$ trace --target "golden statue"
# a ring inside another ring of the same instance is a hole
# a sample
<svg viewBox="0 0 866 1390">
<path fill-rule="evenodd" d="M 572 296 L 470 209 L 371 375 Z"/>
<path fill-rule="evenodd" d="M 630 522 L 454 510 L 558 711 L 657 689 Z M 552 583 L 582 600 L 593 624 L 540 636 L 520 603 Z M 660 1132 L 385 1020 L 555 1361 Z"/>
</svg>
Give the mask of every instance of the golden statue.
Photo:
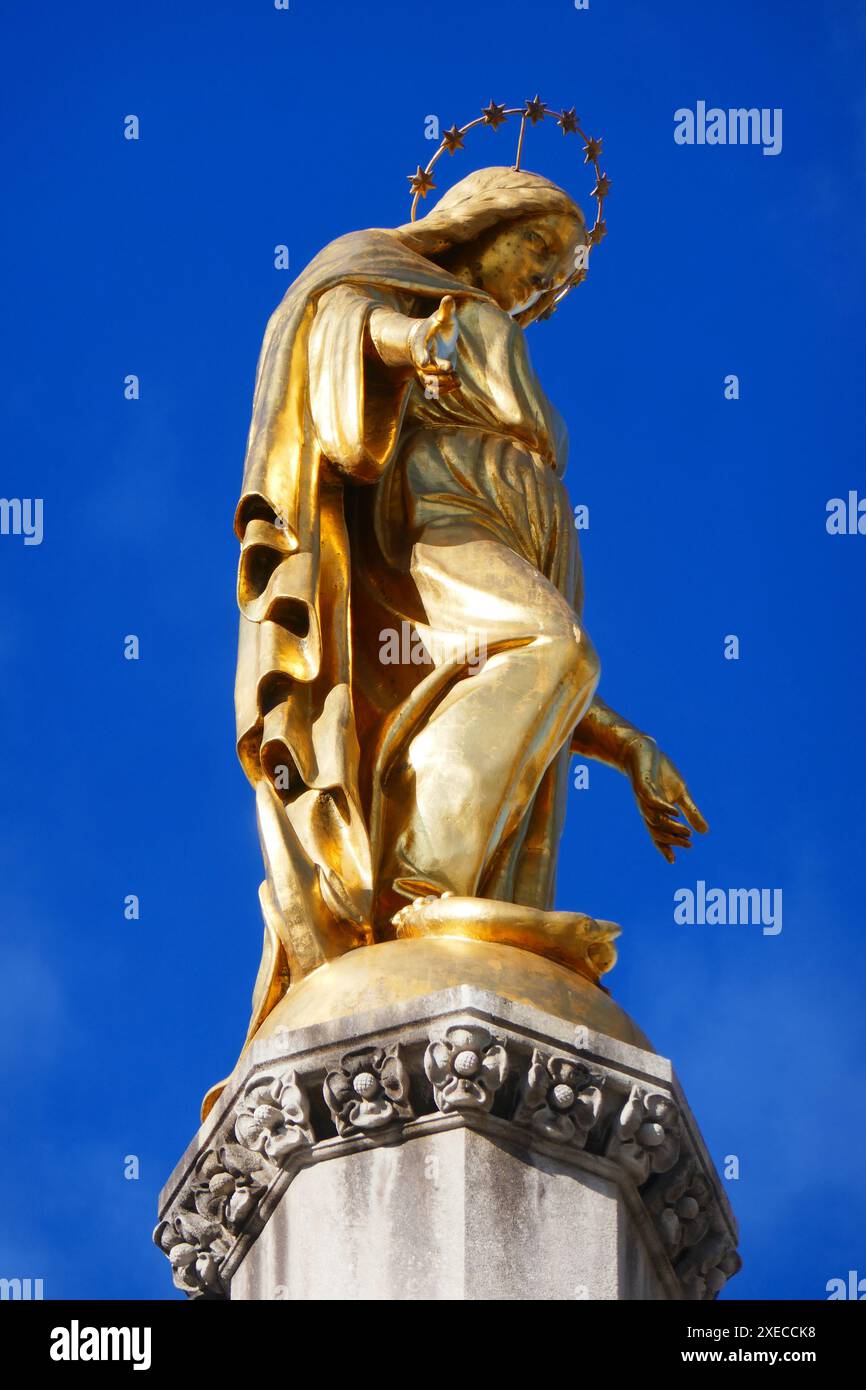
<svg viewBox="0 0 866 1390">
<path fill-rule="evenodd" d="M 266 877 L 260 892 L 266 936 L 248 1036 L 339 1016 L 467 980 L 637 1041 L 643 1037 L 597 983 L 614 960 L 615 925 L 552 908 L 570 753 L 602 760 L 628 775 L 652 839 L 668 860 L 706 825 L 676 768 L 651 739 L 598 698 L 599 660 L 581 621 L 583 590 L 577 533 L 565 485 L 566 431 L 530 365 L 524 329 L 547 316 L 585 275 L 589 251 L 601 241 L 609 181 L 598 165 L 602 142 L 585 137 L 573 110 L 552 114 L 537 98 L 521 109 L 490 105 L 478 119 L 448 132 L 427 168 L 412 176 L 413 220 L 396 228 L 351 232 L 324 248 L 293 283 L 268 324 L 261 353 L 236 528 L 241 544 L 238 597 L 241 612 L 236 701 L 239 758 L 254 787 Z M 578 134 L 595 173 L 598 216 L 590 231 L 574 199 L 549 180 L 519 168 L 526 127 L 553 114 L 565 135 Z M 422 218 L 414 216 L 441 154 L 455 152 L 472 126 L 498 127 L 511 114 L 521 117 L 516 166 L 479 169 L 459 182 Z"/>
</svg>

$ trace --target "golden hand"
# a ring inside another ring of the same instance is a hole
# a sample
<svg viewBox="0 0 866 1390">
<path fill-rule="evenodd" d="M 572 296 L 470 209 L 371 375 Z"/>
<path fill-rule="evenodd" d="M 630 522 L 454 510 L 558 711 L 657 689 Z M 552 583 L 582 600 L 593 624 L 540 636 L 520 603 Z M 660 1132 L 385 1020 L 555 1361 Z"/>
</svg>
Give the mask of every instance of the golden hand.
<svg viewBox="0 0 866 1390">
<path fill-rule="evenodd" d="M 445 295 L 437 309 L 428 318 L 416 321 L 408 333 L 408 344 L 411 361 L 423 385 L 435 395 L 457 390 L 460 383 L 456 372 L 458 335 L 459 331 L 454 298 L 450 295 Z"/>
<path fill-rule="evenodd" d="M 675 862 L 675 848 L 688 849 L 691 844 L 691 829 L 704 834 L 709 826 L 689 794 L 684 780 L 673 763 L 647 735 L 640 734 L 629 743 L 624 754 L 623 769 L 630 778 L 640 811 L 654 844 L 669 863 Z"/>
</svg>

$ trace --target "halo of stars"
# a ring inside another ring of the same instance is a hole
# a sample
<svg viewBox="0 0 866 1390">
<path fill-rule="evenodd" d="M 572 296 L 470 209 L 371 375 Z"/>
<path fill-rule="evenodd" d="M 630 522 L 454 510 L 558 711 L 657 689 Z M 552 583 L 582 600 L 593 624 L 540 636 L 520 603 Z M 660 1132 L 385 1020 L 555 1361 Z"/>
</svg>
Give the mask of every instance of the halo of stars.
<svg viewBox="0 0 866 1390">
<path fill-rule="evenodd" d="M 415 173 L 408 176 L 412 196 L 411 221 L 416 221 L 419 200 L 436 188 L 432 173 L 436 164 L 445 151 L 451 155 L 464 148 L 464 136 L 475 127 L 483 124 L 495 132 L 512 117 L 521 117 L 514 169 L 519 169 L 527 123 L 533 126 L 552 117 L 564 136 L 577 135 L 583 140 L 584 163 L 593 166 L 595 185 L 591 193 L 597 204 L 596 220 L 588 234 L 589 247 L 598 246 L 607 232 L 604 210 L 604 204 L 611 187 L 611 181 L 600 165 L 603 141 L 587 135 L 582 128 L 574 107 L 557 112 L 550 109 L 537 95 L 520 107 L 508 108 L 491 100 L 479 116 L 461 126 L 454 124 L 444 133 L 439 146 L 425 167 L 418 165 Z M 583 268 L 574 278 L 574 284 L 585 278 L 586 272 Z"/>
</svg>

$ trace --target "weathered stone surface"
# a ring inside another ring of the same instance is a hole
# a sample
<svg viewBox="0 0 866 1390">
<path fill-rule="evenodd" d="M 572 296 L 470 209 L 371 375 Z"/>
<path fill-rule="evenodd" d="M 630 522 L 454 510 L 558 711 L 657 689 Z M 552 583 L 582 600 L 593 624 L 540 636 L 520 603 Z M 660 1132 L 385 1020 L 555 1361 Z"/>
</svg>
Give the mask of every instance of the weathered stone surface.
<svg viewBox="0 0 866 1390">
<path fill-rule="evenodd" d="M 468 985 L 373 1014 L 272 1035 L 252 1045 L 162 1193 L 156 1239 L 172 1260 L 176 1283 L 193 1297 L 309 1300 L 670 1299 L 714 1297 L 739 1266 L 734 1217 L 667 1059 Z"/>
<path fill-rule="evenodd" d="M 242 1299 L 406 1299 L 427 1300 L 663 1298 L 669 1296 L 642 1242 L 635 1237 L 633 1217 L 616 1181 L 508 1143 L 501 1135 L 462 1126 L 421 1135 L 400 1146 L 357 1152 L 302 1171 L 288 1189 L 269 1222 L 233 1276 L 230 1296 Z"/>
</svg>

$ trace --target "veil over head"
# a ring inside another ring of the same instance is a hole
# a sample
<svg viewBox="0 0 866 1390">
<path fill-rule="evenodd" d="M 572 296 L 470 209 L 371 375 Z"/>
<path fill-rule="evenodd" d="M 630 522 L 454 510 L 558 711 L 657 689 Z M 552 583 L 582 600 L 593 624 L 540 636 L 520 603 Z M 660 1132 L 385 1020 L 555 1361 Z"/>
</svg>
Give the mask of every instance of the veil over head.
<svg viewBox="0 0 866 1390">
<path fill-rule="evenodd" d="M 493 166 L 474 171 L 450 188 L 425 216 L 395 229 L 396 234 L 407 247 L 427 256 L 435 256 L 454 246 L 470 242 L 496 224 L 534 215 L 544 216 L 554 213 L 572 215 L 585 229 L 585 218 L 579 206 L 567 193 L 545 177 L 527 170 Z"/>
</svg>

